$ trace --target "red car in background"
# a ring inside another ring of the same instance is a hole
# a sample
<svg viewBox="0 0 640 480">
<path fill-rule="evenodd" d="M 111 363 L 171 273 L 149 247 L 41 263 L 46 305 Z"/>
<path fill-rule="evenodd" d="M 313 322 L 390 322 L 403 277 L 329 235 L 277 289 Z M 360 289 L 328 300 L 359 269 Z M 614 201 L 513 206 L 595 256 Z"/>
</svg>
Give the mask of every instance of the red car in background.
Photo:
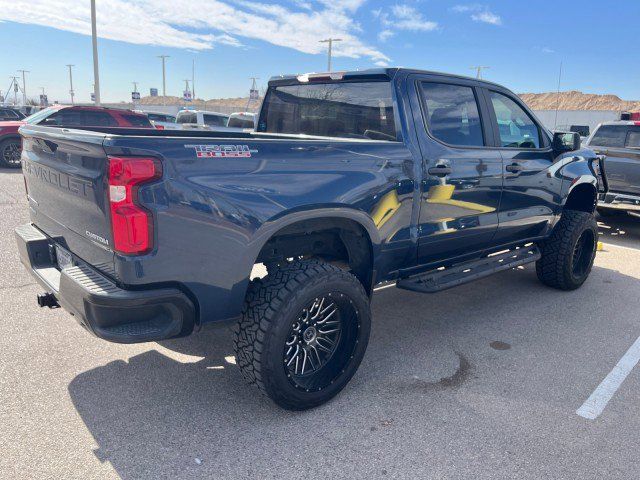
<svg viewBox="0 0 640 480">
<path fill-rule="evenodd" d="M 18 130 L 21 126 L 27 124 L 47 126 L 55 126 L 76 127 L 85 126 L 143 128 L 154 128 L 146 115 L 123 109 L 118 109 L 90 106 L 62 106 L 56 105 L 44 109 L 22 120 L 12 121 L 0 121 L 0 167 L 15 168 L 20 168 L 21 140 Z"/>
</svg>

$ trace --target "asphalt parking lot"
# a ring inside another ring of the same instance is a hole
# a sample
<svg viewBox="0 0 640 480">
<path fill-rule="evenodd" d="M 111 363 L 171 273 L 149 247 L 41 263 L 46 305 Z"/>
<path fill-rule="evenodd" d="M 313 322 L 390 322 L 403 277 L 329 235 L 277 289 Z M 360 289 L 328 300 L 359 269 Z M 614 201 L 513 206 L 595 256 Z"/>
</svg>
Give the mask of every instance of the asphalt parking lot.
<svg viewBox="0 0 640 480">
<path fill-rule="evenodd" d="M 39 289 L 18 262 L 12 228 L 28 220 L 21 174 L 0 169 L 0 260 L 2 264 L 0 311 L 0 478 L 121 478 L 125 479 L 198 478 L 612 478 L 639 478 L 640 366 L 632 370 L 597 418 L 590 420 L 575 413 L 640 336 L 640 219 L 607 220 L 601 227 L 604 251 L 599 252 L 592 275 L 582 289 L 569 293 L 548 289 L 539 283 L 532 268 L 513 270 L 461 287 L 429 296 L 390 288 L 379 291 L 373 301 L 374 321 L 370 346 L 359 371 L 344 392 L 329 404 L 307 413 L 282 412 L 244 383 L 234 365 L 229 328 L 219 327 L 189 338 L 157 344 L 115 345 L 91 337 L 63 310 L 42 310 L 34 302 Z"/>
</svg>

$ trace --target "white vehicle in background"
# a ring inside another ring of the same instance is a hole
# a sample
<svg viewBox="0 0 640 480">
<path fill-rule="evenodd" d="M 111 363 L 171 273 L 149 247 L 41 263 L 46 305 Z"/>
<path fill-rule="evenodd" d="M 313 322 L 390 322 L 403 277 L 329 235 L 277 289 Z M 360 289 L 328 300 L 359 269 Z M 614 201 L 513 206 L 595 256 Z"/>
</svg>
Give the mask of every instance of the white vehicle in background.
<svg viewBox="0 0 640 480">
<path fill-rule="evenodd" d="M 138 110 L 134 110 L 135 112 L 143 114 L 147 116 L 152 125 L 158 129 L 181 129 L 181 126 L 176 123 L 176 116 L 167 113 L 161 112 L 146 111 Z"/>
<path fill-rule="evenodd" d="M 185 130 L 196 130 L 219 131 L 242 131 L 242 129 L 227 127 L 229 115 L 217 112 L 198 110 L 183 110 L 177 113 L 176 122 Z"/>
<path fill-rule="evenodd" d="M 247 112 L 237 112 L 231 114 L 229 118 L 227 126 L 231 128 L 235 128 L 248 129 L 254 130 L 256 126 L 257 115 L 255 113 Z"/>
</svg>

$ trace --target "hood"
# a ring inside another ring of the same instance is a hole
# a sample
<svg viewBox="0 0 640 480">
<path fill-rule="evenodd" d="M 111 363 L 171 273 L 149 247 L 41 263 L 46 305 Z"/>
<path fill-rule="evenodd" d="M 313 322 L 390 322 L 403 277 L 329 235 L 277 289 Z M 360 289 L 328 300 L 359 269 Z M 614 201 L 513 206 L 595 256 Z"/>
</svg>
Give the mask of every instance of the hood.
<svg viewBox="0 0 640 480">
<path fill-rule="evenodd" d="M 20 127 L 21 126 L 26 124 L 26 122 L 22 121 L 0 121 L 0 128 L 10 127 L 14 127 L 16 129 Z"/>
</svg>

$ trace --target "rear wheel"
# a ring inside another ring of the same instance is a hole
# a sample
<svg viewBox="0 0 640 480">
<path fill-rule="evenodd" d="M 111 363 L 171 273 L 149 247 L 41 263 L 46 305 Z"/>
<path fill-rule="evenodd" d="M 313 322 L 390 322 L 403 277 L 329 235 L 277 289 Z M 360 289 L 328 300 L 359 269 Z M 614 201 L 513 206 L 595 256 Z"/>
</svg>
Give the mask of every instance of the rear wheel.
<svg viewBox="0 0 640 480">
<path fill-rule="evenodd" d="M 542 257 L 536 262 L 536 270 L 538 278 L 547 285 L 563 290 L 572 290 L 581 286 L 589 275 L 595 258 L 598 234 L 597 223 L 592 213 L 570 210 L 566 210 L 559 221 L 550 237 L 541 244 Z"/>
<path fill-rule="evenodd" d="M 296 261 L 273 270 L 263 279 L 255 281 L 250 285 L 242 317 L 236 327 L 234 344 L 238 366 L 246 380 L 255 385 L 281 407 L 293 410 L 303 410 L 323 404 L 342 390 L 356 371 L 365 353 L 370 331 L 370 312 L 369 299 L 357 278 L 342 269 L 320 261 Z"/>
<path fill-rule="evenodd" d="M 19 138 L 11 138 L 0 142 L 0 166 L 10 168 L 19 168 L 21 164 L 20 162 L 21 152 L 21 142 Z"/>
</svg>

